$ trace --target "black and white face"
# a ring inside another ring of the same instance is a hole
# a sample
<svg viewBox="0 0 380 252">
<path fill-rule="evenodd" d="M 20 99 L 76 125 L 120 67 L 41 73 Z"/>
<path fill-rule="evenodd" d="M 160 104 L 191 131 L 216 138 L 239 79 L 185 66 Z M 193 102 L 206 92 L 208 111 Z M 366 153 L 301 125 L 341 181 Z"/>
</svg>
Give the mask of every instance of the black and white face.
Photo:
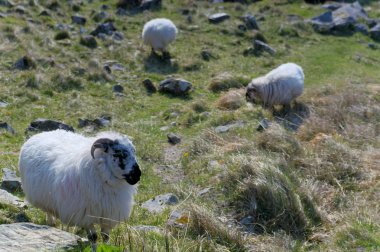
<svg viewBox="0 0 380 252">
<path fill-rule="evenodd" d="M 135 153 L 135 149 L 131 142 L 128 139 L 124 138 L 119 140 L 115 140 L 111 146 L 108 152 L 110 160 L 109 161 L 113 164 L 110 165 L 112 174 L 116 177 L 121 179 L 125 179 L 129 184 L 133 185 L 137 183 L 140 179 L 141 171 L 137 162 Z"/>
<path fill-rule="evenodd" d="M 91 155 L 95 160 L 95 156 L 101 158 L 105 161 L 107 170 L 109 168 L 113 176 L 119 179 L 126 180 L 129 184 L 133 185 L 137 183 L 140 179 L 141 171 L 137 162 L 135 153 L 135 149 L 132 143 L 128 138 L 124 138 L 113 140 L 106 138 L 100 138 L 94 142 L 91 151 Z M 100 154 L 102 156 L 97 156 Z"/>
</svg>

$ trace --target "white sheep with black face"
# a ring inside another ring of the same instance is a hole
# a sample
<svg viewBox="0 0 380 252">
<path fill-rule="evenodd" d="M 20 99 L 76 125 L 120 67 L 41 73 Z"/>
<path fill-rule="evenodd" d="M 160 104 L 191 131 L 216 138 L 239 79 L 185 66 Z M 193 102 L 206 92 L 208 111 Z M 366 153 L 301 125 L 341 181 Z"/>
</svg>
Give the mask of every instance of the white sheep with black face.
<svg viewBox="0 0 380 252">
<path fill-rule="evenodd" d="M 264 76 L 253 79 L 248 85 L 246 89 L 246 100 L 255 104 L 262 104 L 264 107 L 269 108 L 278 105 L 283 105 L 289 108 L 292 101 L 293 101 L 303 93 L 304 85 L 304 74 L 301 67 L 293 63 L 287 63 L 281 65 Z"/>
<path fill-rule="evenodd" d="M 136 192 L 136 184 L 140 178 L 141 172 L 137 163 L 134 146 L 126 136 L 113 132 L 106 132 L 98 134 L 95 138 L 87 137 L 74 133 L 61 130 L 37 134 L 28 139 L 22 147 L 20 152 L 19 169 L 23 188 L 27 201 L 51 215 L 56 217 L 66 224 L 80 227 L 87 230 L 89 239 L 95 247 L 97 238 L 94 226 L 96 224 L 100 225 L 104 241 L 108 239 L 109 231 L 117 224 L 128 219 L 134 203 L 133 199 Z"/>
<path fill-rule="evenodd" d="M 178 31 L 176 27 L 172 21 L 168 19 L 164 18 L 157 18 L 147 22 L 144 26 L 142 33 L 142 37 L 144 44 L 151 46 L 152 50 L 152 53 L 156 53 L 156 51 L 161 51 L 164 58 L 170 58 L 170 54 L 167 50 L 167 46 L 176 39 Z"/>
</svg>

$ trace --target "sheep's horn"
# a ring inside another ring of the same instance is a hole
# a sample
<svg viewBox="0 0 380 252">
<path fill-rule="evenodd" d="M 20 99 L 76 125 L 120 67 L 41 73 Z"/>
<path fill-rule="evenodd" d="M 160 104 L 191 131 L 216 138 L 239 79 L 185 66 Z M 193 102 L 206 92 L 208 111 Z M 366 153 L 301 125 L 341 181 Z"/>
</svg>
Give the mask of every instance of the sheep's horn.
<svg viewBox="0 0 380 252">
<path fill-rule="evenodd" d="M 106 138 L 101 138 L 97 140 L 93 143 L 91 150 L 91 156 L 95 159 L 94 154 L 95 149 L 99 148 L 104 149 L 107 153 L 108 148 L 115 143 L 114 142 L 114 141 L 110 139 Z"/>
</svg>

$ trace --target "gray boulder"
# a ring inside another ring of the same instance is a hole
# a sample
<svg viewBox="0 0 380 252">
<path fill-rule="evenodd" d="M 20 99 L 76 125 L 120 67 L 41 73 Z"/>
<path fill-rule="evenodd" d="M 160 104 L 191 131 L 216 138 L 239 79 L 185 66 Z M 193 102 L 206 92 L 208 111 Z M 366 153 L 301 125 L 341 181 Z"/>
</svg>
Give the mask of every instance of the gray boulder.
<svg viewBox="0 0 380 252">
<path fill-rule="evenodd" d="M 168 135 L 167 133 L 168 142 L 174 145 L 175 145 L 181 142 L 181 137 L 180 137 L 177 135 L 173 133 L 169 133 Z"/>
<path fill-rule="evenodd" d="M 241 18 L 243 21 L 245 25 L 248 30 L 254 30 L 252 29 L 259 30 L 259 27 L 255 17 L 254 16 L 250 14 L 247 14 L 241 17 Z"/>
<path fill-rule="evenodd" d="M 169 78 L 171 79 L 167 79 L 160 82 L 159 87 L 159 91 L 161 92 L 168 93 L 179 96 L 180 95 L 187 95 L 192 88 L 192 84 L 189 82 L 183 79 L 177 79 Z"/>
<path fill-rule="evenodd" d="M 98 25 L 95 30 L 90 33 L 90 34 L 94 36 L 98 36 L 100 34 L 112 35 L 114 31 L 115 32 L 117 30 L 113 23 L 114 22 L 105 22 L 105 23 Z"/>
<path fill-rule="evenodd" d="M 1 188 L 8 191 L 9 192 L 22 191 L 21 184 L 21 180 L 16 174 L 16 172 L 7 168 L 3 168 L 2 171 L 3 171 L 3 175 L 1 184 Z"/>
<path fill-rule="evenodd" d="M 0 251 L 6 252 L 21 251 L 58 251 L 72 249 L 79 245 L 82 239 L 78 236 L 68 232 L 55 228 L 43 225 L 39 225 L 31 223 L 15 223 L 11 224 L 6 224 L 0 225 Z"/>
<path fill-rule="evenodd" d="M 71 16 L 72 23 L 80 25 L 85 25 L 87 20 L 85 17 L 77 15 L 72 15 L 74 16 Z"/>
</svg>

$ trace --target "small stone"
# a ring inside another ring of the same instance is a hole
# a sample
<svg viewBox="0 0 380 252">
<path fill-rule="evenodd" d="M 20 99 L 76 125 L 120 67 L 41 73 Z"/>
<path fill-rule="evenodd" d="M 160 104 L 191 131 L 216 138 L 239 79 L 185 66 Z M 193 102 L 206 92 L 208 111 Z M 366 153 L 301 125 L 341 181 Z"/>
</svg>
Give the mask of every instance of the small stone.
<svg viewBox="0 0 380 252">
<path fill-rule="evenodd" d="M 222 22 L 230 18 L 230 16 L 226 13 L 215 13 L 217 14 L 213 14 L 208 17 L 209 22 L 215 24 Z"/>
<path fill-rule="evenodd" d="M 104 11 L 101 11 L 97 13 L 91 18 L 96 22 L 100 22 L 100 21 L 105 19 L 109 17 L 109 14 L 108 13 Z"/>
<path fill-rule="evenodd" d="M 201 56 L 203 60 L 208 61 L 212 58 L 215 58 L 209 50 L 202 50 L 201 52 Z"/>
<path fill-rule="evenodd" d="M 228 132 L 230 128 L 227 126 L 218 126 L 215 128 L 215 132 L 218 133 L 223 133 Z"/>
<path fill-rule="evenodd" d="M 0 189 L 0 203 L 3 204 L 13 205 L 22 208 L 26 206 L 26 204 L 19 198 L 6 191 L 7 190 Z M 0 242 L 0 246 L 1 248 L 1 244 Z M 1 224 L 0 226 L 1 228 Z"/>
<path fill-rule="evenodd" d="M 124 89 L 121 85 L 117 84 L 118 85 L 114 85 L 112 91 L 113 89 L 113 92 L 121 93 L 125 90 Z"/>
<path fill-rule="evenodd" d="M 111 122 L 111 116 L 106 115 L 102 115 L 102 116 L 93 120 L 89 119 L 83 119 L 79 118 L 78 121 L 78 127 L 80 128 L 87 127 L 89 126 L 94 128 L 95 129 L 108 126 Z"/>
<path fill-rule="evenodd" d="M 368 29 L 368 27 L 364 24 L 356 24 L 355 27 L 355 31 L 358 32 L 363 33 L 361 34 L 367 35 L 369 34 Z"/>
<path fill-rule="evenodd" d="M 120 32 L 117 31 L 113 33 L 112 38 L 117 41 L 120 41 L 124 39 L 124 35 Z"/>
<path fill-rule="evenodd" d="M 276 51 L 275 49 L 271 47 L 267 44 L 262 41 L 258 40 L 255 40 L 254 43 L 254 50 L 258 53 L 263 52 L 261 51 L 265 51 L 271 54 L 272 55 L 273 55 L 277 52 Z"/>
<path fill-rule="evenodd" d="M 26 222 L 30 222 L 30 219 L 29 218 L 25 213 L 21 212 L 22 213 L 18 213 L 15 217 L 14 219 L 15 223 Z"/>
<path fill-rule="evenodd" d="M 254 223 L 254 218 L 251 216 L 248 216 L 244 217 L 241 221 L 240 219 L 240 223 L 243 225 L 247 225 L 245 226 L 249 225 L 253 225 Z"/>
<path fill-rule="evenodd" d="M 87 20 L 85 17 L 77 15 L 72 15 L 74 16 L 71 16 L 72 23 L 80 25 L 85 25 Z"/>
<path fill-rule="evenodd" d="M 0 101 L 0 108 L 4 108 L 8 106 L 10 104 L 6 103 L 8 102 Z"/>
<path fill-rule="evenodd" d="M 168 126 L 162 126 L 164 127 L 160 127 L 161 132 L 162 131 L 166 131 L 170 129 L 170 127 Z"/>
<path fill-rule="evenodd" d="M 150 79 L 145 79 L 144 81 L 143 79 L 143 84 L 145 88 L 148 91 L 146 92 L 153 93 L 157 92 L 157 89 L 153 83 Z"/>
<path fill-rule="evenodd" d="M 154 213 L 160 213 L 164 210 L 167 205 L 174 205 L 178 203 L 178 201 L 179 201 L 177 196 L 171 193 L 169 193 L 167 194 L 159 195 L 145 202 L 141 205 L 141 207 L 148 210 L 149 212 Z"/>
<path fill-rule="evenodd" d="M 16 191 L 22 192 L 21 185 L 21 180 L 16 174 L 16 172 L 7 168 L 3 168 L 2 171 L 3 171 L 3 175 L 2 179 L 1 188 L 8 191 L 12 193 Z"/>
<path fill-rule="evenodd" d="M 175 145 L 181 142 L 181 138 L 177 135 L 173 133 L 169 133 L 167 136 L 168 140 L 168 142 L 174 145 Z"/>
<path fill-rule="evenodd" d="M 243 16 L 242 19 L 245 25 L 248 30 L 254 30 L 252 29 L 259 30 L 259 27 L 255 17 L 254 16 L 250 14 L 247 14 Z"/>
<path fill-rule="evenodd" d="M 370 29 L 370 37 L 374 40 L 378 42 L 380 42 L 380 23 L 377 24 L 377 25 Z"/>
<path fill-rule="evenodd" d="M 368 43 L 368 47 L 374 50 L 379 49 L 379 46 L 377 44 L 373 43 Z M 0 106 L 1 108 L 1 104 Z"/>
<path fill-rule="evenodd" d="M 197 195 L 199 197 L 201 197 L 208 193 L 209 193 L 212 188 L 210 187 L 206 187 L 208 188 L 205 188 L 198 192 Z"/>
<path fill-rule="evenodd" d="M 0 121 L 0 129 L 4 129 L 5 130 L 11 134 L 14 135 L 15 133 L 14 129 L 7 123 L 2 121 Z"/>
<path fill-rule="evenodd" d="M 155 8 L 157 8 L 161 6 L 161 0 L 141 0 L 141 5 L 140 3 L 139 9 L 140 11 L 149 10 Z"/>
<path fill-rule="evenodd" d="M 73 127 L 58 121 L 51 120 L 47 119 L 38 119 L 34 121 L 33 121 L 27 129 L 27 131 L 35 132 L 36 131 L 40 131 L 38 132 L 45 131 L 51 131 L 59 129 L 63 129 L 63 130 L 75 132 Z"/>
<path fill-rule="evenodd" d="M 175 79 L 169 78 L 171 79 L 167 79 L 160 82 L 159 87 L 159 91 L 161 92 L 168 93 L 179 96 L 182 95 L 187 95 L 191 89 L 192 88 L 192 84 L 189 82 L 183 79 Z"/>
<path fill-rule="evenodd" d="M 263 119 L 259 122 L 258 128 L 257 126 L 256 130 L 260 132 L 261 131 L 265 130 L 265 129 L 269 128 L 270 124 L 270 121 L 265 118 Z"/>
<path fill-rule="evenodd" d="M 115 26 L 114 26 L 113 22 L 105 22 L 105 23 L 98 25 L 95 30 L 90 33 L 90 34 L 94 36 L 98 36 L 102 33 L 108 35 L 112 35 L 116 30 Z"/>
<path fill-rule="evenodd" d="M 14 10 L 15 12 L 16 13 L 21 14 L 25 14 L 27 12 L 25 7 L 21 5 L 17 5 L 19 6 L 16 6 Z"/>
<path fill-rule="evenodd" d="M 97 47 L 97 42 L 94 36 L 89 35 L 85 35 L 80 38 L 80 44 L 92 49 L 98 48 Z"/>
<path fill-rule="evenodd" d="M 39 16 L 51 16 L 51 14 L 46 10 L 42 10 L 39 14 Z"/>
<path fill-rule="evenodd" d="M 36 65 L 33 59 L 29 56 L 23 56 L 23 57 L 16 61 L 13 67 L 16 69 L 21 70 L 26 70 L 33 69 L 37 66 Z"/>
<path fill-rule="evenodd" d="M 161 229 L 159 227 L 155 226 L 144 225 L 140 225 L 138 226 L 134 226 L 132 227 L 134 230 L 141 231 L 145 233 L 150 232 L 161 233 Z"/>
</svg>

